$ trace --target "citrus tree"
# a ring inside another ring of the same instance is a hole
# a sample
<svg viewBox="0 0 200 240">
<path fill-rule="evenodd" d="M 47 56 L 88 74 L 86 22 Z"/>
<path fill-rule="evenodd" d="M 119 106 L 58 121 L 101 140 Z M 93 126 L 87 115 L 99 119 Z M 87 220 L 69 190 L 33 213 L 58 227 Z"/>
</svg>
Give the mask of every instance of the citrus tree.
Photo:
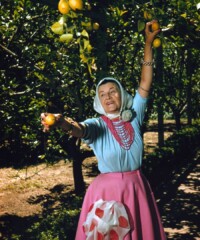
<svg viewBox="0 0 200 240">
<path fill-rule="evenodd" d="M 59 146 L 56 140 L 58 139 L 61 145 L 63 134 L 58 131 L 48 134 L 43 134 L 40 122 L 40 114 L 44 111 L 65 113 L 81 120 L 85 114 L 84 106 L 89 104 L 86 97 L 92 93 L 86 85 L 89 81 L 87 68 L 79 61 L 79 56 L 77 47 L 72 45 L 70 50 L 64 47 L 63 44 L 55 40 L 54 33 L 51 31 L 50 24 L 54 21 L 58 14 L 54 9 L 42 4 L 34 4 L 30 1 L 4 1 L 1 7 L 1 19 L 2 23 L 1 32 L 2 41 L 0 47 L 1 55 L 4 60 L 1 64 L 1 146 L 1 164 L 7 165 L 11 164 L 18 166 L 29 164 L 33 162 L 44 160 L 50 162 L 64 156 L 69 158 L 73 157 L 73 152 L 69 150 L 75 145 L 75 140 L 68 139 L 72 145 L 70 149 L 66 143 L 64 148 Z M 83 100 L 81 94 L 83 90 L 85 95 Z M 86 112 L 89 114 L 91 108 Z"/>
</svg>

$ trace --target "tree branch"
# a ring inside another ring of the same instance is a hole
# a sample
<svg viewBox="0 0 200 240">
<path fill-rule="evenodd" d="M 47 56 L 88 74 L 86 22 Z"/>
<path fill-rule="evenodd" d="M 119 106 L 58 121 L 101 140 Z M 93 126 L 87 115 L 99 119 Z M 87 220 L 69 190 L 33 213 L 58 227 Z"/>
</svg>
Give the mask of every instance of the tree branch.
<svg viewBox="0 0 200 240">
<path fill-rule="evenodd" d="M 7 52 L 11 55 L 17 57 L 18 55 L 10 50 L 6 47 L 1 44 L 0 45 L 0 46 L 3 50 Z"/>
</svg>

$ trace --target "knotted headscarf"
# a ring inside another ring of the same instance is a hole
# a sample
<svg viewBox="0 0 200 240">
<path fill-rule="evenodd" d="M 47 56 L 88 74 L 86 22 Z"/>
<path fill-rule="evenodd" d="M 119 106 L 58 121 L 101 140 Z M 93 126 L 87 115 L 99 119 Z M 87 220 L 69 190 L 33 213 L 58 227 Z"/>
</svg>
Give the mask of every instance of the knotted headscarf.
<svg viewBox="0 0 200 240">
<path fill-rule="evenodd" d="M 95 111 L 112 119 L 113 118 L 120 116 L 121 116 L 124 121 L 129 121 L 132 117 L 132 113 L 130 110 L 132 106 L 133 102 L 133 97 L 124 89 L 119 81 L 114 78 L 108 77 L 101 79 L 96 88 L 96 94 L 94 100 L 93 106 Z M 109 82 L 109 80 L 116 83 L 120 90 L 121 96 L 121 106 L 119 114 L 110 114 L 106 113 L 100 101 L 98 92 L 99 88 L 99 87 L 104 81 Z"/>
</svg>

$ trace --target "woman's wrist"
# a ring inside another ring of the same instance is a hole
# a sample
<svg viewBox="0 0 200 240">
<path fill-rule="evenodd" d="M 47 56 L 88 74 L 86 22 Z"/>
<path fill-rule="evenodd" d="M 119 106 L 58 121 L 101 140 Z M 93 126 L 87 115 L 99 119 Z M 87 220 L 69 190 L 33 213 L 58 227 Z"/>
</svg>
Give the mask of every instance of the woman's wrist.
<svg viewBox="0 0 200 240">
<path fill-rule="evenodd" d="M 151 45 L 147 44 L 145 44 L 144 51 L 144 61 L 147 62 L 152 62 L 153 60 L 153 51 Z"/>
<path fill-rule="evenodd" d="M 141 62 L 142 65 L 147 66 L 153 66 L 154 65 L 154 61 L 152 60 L 144 61 L 146 60 L 142 59 Z"/>
<path fill-rule="evenodd" d="M 69 118 L 63 118 L 60 122 L 60 126 L 63 131 L 70 131 L 72 127 L 72 123 L 70 122 L 73 120 L 69 121 Z"/>
<path fill-rule="evenodd" d="M 86 132 L 86 126 L 82 124 L 77 122 L 70 118 L 63 118 L 63 121 L 60 126 L 64 132 L 65 132 L 70 135 L 72 135 L 76 137 L 81 138 L 85 136 Z"/>
<path fill-rule="evenodd" d="M 151 41 L 145 41 L 145 46 L 144 44 L 145 48 L 146 48 L 150 50 L 151 52 L 153 48 L 152 46 L 153 46 Z"/>
</svg>

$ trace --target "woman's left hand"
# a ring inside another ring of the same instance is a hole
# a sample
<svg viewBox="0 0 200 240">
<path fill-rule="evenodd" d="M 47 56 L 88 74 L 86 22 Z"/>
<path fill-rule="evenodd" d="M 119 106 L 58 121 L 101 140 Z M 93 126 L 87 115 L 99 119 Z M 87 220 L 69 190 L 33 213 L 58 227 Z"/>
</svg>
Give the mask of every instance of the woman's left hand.
<svg viewBox="0 0 200 240">
<path fill-rule="evenodd" d="M 158 30 L 152 31 L 152 25 L 156 23 L 158 23 L 158 21 L 156 20 L 151 20 L 153 21 L 149 22 L 146 23 L 145 32 L 146 43 L 152 44 L 152 43 L 156 36 L 161 30 L 160 27 Z"/>
</svg>

